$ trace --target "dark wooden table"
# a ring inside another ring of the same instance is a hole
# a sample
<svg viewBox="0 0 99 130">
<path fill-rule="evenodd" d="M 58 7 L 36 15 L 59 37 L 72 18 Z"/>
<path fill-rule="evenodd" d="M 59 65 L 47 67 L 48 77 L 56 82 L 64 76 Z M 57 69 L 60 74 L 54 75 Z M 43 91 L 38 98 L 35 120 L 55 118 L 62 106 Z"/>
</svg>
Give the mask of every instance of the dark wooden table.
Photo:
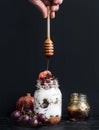
<svg viewBox="0 0 99 130">
<path fill-rule="evenodd" d="M 0 118 L 0 130 L 99 130 L 99 116 L 95 116 L 97 117 L 91 117 L 89 120 L 85 121 L 80 121 L 74 122 L 70 121 L 65 118 L 57 125 L 47 125 L 36 128 L 32 128 L 24 126 L 20 126 L 14 123 L 8 118 Z"/>
</svg>

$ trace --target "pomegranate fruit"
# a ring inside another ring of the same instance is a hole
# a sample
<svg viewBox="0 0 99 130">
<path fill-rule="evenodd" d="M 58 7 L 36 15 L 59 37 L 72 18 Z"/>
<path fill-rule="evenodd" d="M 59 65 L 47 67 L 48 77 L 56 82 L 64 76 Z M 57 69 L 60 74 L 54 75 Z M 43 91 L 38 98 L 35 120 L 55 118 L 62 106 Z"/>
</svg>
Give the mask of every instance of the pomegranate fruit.
<svg viewBox="0 0 99 130">
<path fill-rule="evenodd" d="M 33 110 L 34 104 L 34 97 L 30 95 L 32 94 L 28 93 L 26 94 L 28 95 L 20 97 L 17 101 L 16 103 L 16 107 L 17 109 L 23 111 L 21 110 L 25 110 L 29 109 Z"/>
<path fill-rule="evenodd" d="M 51 72 L 47 70 L 44 70 L 46 71 L 41 72 L 38 77 L 38 79 L 40 79 L 51 78 L 52 76 Z"/>
</svg>

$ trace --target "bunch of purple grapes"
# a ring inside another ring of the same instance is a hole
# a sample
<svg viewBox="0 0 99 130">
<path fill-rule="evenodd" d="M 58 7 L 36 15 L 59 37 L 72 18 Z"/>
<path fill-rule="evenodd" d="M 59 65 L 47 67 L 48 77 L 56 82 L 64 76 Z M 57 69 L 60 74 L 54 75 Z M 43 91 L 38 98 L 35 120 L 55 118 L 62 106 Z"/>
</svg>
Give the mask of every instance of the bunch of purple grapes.
<svg viewBox="0 0 99 130">
<path fill-rule="evenodd" d="M 32 126 L 30 127 L 35 127 L 40 126 L 48 122 L 48 121 L 44 114 L 34 114 L 32 110 L 30 109 L 23 111 L 16 110 L 11 113 L 11 118 L 17 122 L 17 123 Z"/>
</svg>

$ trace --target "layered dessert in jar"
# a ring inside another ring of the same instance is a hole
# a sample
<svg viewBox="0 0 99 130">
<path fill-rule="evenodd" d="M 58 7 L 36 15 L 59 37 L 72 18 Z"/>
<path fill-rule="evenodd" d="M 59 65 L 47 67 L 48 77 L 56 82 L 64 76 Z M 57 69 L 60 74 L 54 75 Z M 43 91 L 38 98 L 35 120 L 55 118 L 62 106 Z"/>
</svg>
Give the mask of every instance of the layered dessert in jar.
<svg viewBox="0 0 99 130">
<path fill-rule="evenodd" d="M 42 72 L 41 72 L 38 77 L 37 82 L 37 86 L 36 84 L 37 89 L 34 93 L 34 113 L 37 114 L 44 114 L 46 117 L 49 123 L 54 124 L 56 124 L 60 122 L 61 121 L 62 111 L 62 96 L 61 92 L 59 88 L 59 84 L 57 78 L 54 77 L 56 76 L 53 76 L 51 72 L 47 70 L 46 70 Z"/>
</svg>

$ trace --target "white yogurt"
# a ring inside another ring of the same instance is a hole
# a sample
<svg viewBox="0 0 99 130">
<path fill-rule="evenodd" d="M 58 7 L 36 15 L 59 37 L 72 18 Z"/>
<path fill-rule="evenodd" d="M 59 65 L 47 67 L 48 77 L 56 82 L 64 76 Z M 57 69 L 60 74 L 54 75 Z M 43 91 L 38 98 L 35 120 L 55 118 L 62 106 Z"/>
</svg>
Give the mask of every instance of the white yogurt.
<svg viewBox="0 0 99 130">
<path fill-rule="evenodd" d="M 62 113 L 62 95 L 60 89 L 59 90 L 58 85 L 57 87 L 53 87 L 48 89 L 45 89 L 41 87 L 39 87 L 39 89 L 35 91 L 34 96 L 34 111 L 37 115 L 37 113 L 40 114 L 44 114 L 49 120 L 50 116 L 61 117 Z"/>
</svg>

